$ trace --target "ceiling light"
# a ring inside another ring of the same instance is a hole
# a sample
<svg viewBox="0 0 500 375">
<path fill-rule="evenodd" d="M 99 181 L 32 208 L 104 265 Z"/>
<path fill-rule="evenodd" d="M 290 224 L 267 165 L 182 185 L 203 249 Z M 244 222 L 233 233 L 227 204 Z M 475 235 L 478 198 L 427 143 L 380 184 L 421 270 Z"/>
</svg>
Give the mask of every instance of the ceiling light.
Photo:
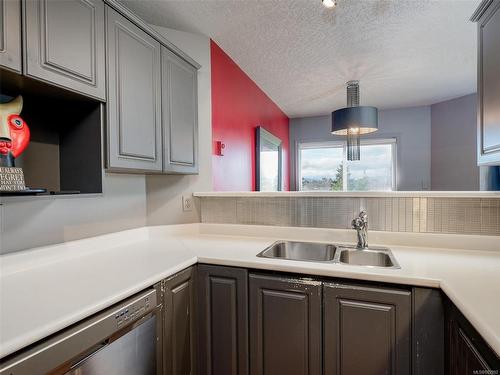
<svg viewBox="0 0 500 375">
<path fill-rule="evenodd" d="M 323 5 L 327 8 L 334 8 L 336 5 L 336 0 L 321 0 Z"/>
<path fill-rule="evenodd" d="M 359 81 L 349 81 L 347 84 L 347 107 L 337 110 L 332 113 L 332 134 L 347 136 L 347 160 L 352 161 L 360 160 L 360 136 L 371 133 L 378 130 L 378 111 L 376 107 L 363 106 L 359 106 Z"/>
</svg>

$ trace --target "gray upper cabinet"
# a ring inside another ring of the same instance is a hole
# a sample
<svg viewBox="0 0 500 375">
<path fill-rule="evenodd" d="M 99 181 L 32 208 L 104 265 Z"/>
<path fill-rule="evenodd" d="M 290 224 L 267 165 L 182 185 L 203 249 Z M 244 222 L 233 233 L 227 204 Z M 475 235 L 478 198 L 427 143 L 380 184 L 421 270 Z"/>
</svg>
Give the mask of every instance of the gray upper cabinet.
<svg viewBox="0 0 500 375">
<path fill-rule="evenodd" d="M 161 112 L 161 68 L 160 43 L 148 34 L 112 9 L 106 6 L 107 36 L 107 74 L 108 80 L 107 123 L 107 168 L 115 170 L 161 172 L 162 168 Z"/>
<path fill-rule="evenodd" d="M 481 5 L 473 16 L 473 20 L 478 21 L 478 161 L 479 165 L 500 165 L 500 112 L 498 109 L 500 105 L 500 0 L 484 0 Z"/>
<path fill-rule="evenodd" d="M 5 67 L 20 73 L 22 68 L 21 51 L 21 7 L 20 0 L 0 0 L 0 66 Z"/>
<path fill-rule="evenodd" d="M 24 74 L 75 91 L 103 100 L 105 99 L 105 59 L 104 36 L 104 4 L 102 0 L 25 0 L 25 21 L 24 25 L 25 49 L 25 55 Z"/>
<path fill-rule="evenodd" d="M 324 283 L 323 335 L 324 343 L 324 375 L 376 374 L 407 375 L 411 374 L 411 337 L 412 333 L 411 316 L 411 292 L 401 289 L 377 288 L 369 286 L 349 284 Z"/>
<path fill-rule="evenodd" d="M 162 46 L 162 93 L 163 127 L 164 161 L 163 168 L 165 173 L 198 174 L 198 142 L 197 69 L 171 52 L 166 48 Z"/>
</svg>

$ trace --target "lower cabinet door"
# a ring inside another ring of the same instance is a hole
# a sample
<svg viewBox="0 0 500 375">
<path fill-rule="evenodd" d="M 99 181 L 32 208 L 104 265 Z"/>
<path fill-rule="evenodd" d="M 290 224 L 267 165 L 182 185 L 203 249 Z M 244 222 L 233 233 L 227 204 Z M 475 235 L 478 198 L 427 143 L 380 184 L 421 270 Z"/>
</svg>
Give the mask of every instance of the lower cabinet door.
<svg viewBox="0 0 500 375">
<path fill-rule="evenodd" d="M 446 337 L 447 359 L 447 375 L 491 374 L 500 372 L 500 358 L 487 344 L 479 334 L 459 311 L 450 301 L 447 306 L 446 319 Z"/>
<path fill-rule="evenodd" d="M 246 269 L 220 266 L 198 265 L 197 279 L 198 339 L 198 375 L 248 375 L 248 273 Z"/>
<path fill-rule="evenodd" d="M 250 312 L 250 369 L 252 375 L 321 375 L 321 361 L 321 295 L 322 289 L 321 282 L 289 278 L 253 274 L 249 276 Z"/>
<path fill-rule="evenodd" d="M 324 283 L 324 312 L 323 316 L 324 356 L 324 375 L 349 375 L 354 374 L 377 375 L 403 375 L 411 373 L 411 292 L 404 290 L 372 287 L 360 285 Z"/>
<path fill-rule="evenodd" d="M 485 361 L 472 342 L 471 338 L 467 335 L 463 329 L 457 326 L 454 335 L 454 346 L 453 355 L 455 367 L 453 373 L 457 375 L 461 374 L 466 375 L 466 374 L 485 373 L 489 368 Z"/>
<path fill-rule="evenodd" d="M 194 315 L 193 311 L 194 299 L 194 268 L 190 268 L 181 272 L 166 280 L 164 291 L 164 375 L 190 375 L 194 374 L 195 353 L 194 346 L 195 342 L 194 333 Z"/>
</svg>

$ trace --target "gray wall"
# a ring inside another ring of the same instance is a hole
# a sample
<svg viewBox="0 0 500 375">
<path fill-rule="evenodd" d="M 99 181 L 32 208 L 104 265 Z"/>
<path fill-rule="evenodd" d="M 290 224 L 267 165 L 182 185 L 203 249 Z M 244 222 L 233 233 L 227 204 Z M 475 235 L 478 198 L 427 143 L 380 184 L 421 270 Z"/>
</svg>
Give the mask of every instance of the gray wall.
<svg viewBox="0 0 500 375">
<path fill-rule="evenodd" d="M 475 94 L 465 96 L 436 104 L 431 106 L 431 120 L 432 124 L 431 139 L 432 162 L 431 167 L 431 184 L 432 190 L 455 191 L 453 190 L 470 191 L 479 190 L 479 169 L 477 165 L 476 142 L 477 123 L 476 114 L 476 102 L 477 98 Z"/>
<path fill-rule="evenodd" d="M 137 227 L 144 226 L 146 222 L 146 192 L 144 176 L 110 174 L 106 174 L 103 180 L 103 194 L 98 196 L 31 197 L 27 198 L 19 197 L 1 198 L 0 211 L 0 254 L 29 248 L 72 240 Z"/>
<path fill-rule="evenodd" d="M 368 137 L 375 138 L 397 138 L 397 162 L 398 166 L 397 175 L 398 190 L 411 191 L 428 190 L 430 186 L 431 140 L 431 112 L 429 106 L 407 108 L 379 111 L 379 131 Z M 291 190 L 296 190 L 296 147 L 298 143 L 303 142 L 330 141 L 343 138 L 331 135 L 331 116 L 325 116 L 290 119 L 290 149 L 291 161 L 290 182 Z"/>
</svg>

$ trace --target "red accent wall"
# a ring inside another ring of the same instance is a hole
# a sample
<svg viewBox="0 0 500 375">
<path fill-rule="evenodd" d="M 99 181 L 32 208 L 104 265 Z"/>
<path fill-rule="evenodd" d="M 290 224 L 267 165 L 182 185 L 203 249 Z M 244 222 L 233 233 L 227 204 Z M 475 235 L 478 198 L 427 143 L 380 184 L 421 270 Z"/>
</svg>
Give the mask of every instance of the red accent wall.
<svg viewBox="0 0 500 375">
<path fill-rule="evenodd" d="M 283 141 L 282 145 L 283 153 L 283 180 L 284 190 L 289 190 L 289 119 L 280 109 L 245 73 L 215 42 L 211 40 L 211 72 L 212 106 L 213 172 L 213 186 L 215 191 L 246 191 L 255 190 L 254 174 L 255 170 L 255 128 L 260 125 Z M 225 145 L 223 157 L 215 155 L 215 141 L 222 141 Z"/>
</svg>

